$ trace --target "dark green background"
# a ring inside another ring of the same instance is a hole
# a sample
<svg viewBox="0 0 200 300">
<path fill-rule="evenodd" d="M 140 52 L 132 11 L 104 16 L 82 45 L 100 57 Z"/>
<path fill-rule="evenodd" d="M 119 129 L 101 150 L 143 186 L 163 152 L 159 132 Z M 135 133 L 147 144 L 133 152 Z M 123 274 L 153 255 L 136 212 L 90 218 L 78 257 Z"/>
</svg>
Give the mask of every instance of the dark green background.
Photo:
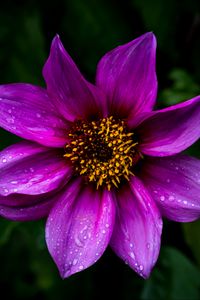
<svg viewBox="0 0 200 300">
<path fill-rule="evenodd" d="M 34 84 L 45 85 L 41 73 L 42 67 L 48 55 L 51 41 L 55 34 L 59 33 L 65 46 L 84 74 L 89 80 L 94 81 L 96 65 L 101 56 L 106 52 L 120 44 L 125 43 L 148 31 L 153 31 L 156 35 L 158 40 L 157 63 L 157 71 L 159 83 L 158 106 L 163 107 L 188 99 L 200 93 L 200 10 L 198 5 L 199 1 L 157 0 L 134 0 L 130 1 L 98 0 L 64 0 L 48 1 L 1 1 L 0 18 L 0 83 L 21 82 L 29 82 Z M 108 249 L 100 260 L 94 266 L 63 281 L 59 276 L 58 272 L 47 250 L 44 239 L 44 229 L 45 221 L 18 223 L 0 219 L 0 291 L 12 299 L 106 299 L 111 294 L 113 299 L 129 300 L 133 299 L 152 300 L 156 299 L 177 300 L 200 300 L 200 222 L 181 224 L 170 222 L 165 220 L 162 241 L 162 248 L 158 262 L 150 278 L 145 281 L 138 276 Z M 1 148 L 11 144 L 19 139 L 1 130 L 0 134 Z M 190 149 L 189 153 L 200 158 L 200 145 L 198 143 Z"/>
</svg>

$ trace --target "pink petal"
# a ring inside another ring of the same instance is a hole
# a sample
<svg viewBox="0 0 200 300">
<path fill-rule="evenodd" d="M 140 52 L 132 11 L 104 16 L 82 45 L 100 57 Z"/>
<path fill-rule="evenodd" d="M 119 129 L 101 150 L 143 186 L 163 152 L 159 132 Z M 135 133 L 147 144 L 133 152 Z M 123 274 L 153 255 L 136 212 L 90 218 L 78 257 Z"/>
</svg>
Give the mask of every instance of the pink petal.
<svg viewBox="0 0 200 300">
<path fill-rule="evenodd" d="M 180 155 L 162 158 L 148 158 L 145 162 L 141 171 L 141 177 L 150 192 L 152 197 L 156 202 L 159 207 L 162 215 L 172 220 L 182 222 L 189 222 L 198 219 L 200 216 L 200 160 L 184 155 Z"/>
<path fill-rule="evenodd" d="M 111 241 L 111 246 L 118 256 L 122 258 L 126 263 L 144 278 L 148 277 L 158 257 L 160 248 L 160 241 L 162 229 L 162 220 L 159 212 L 148 192 L 138 178 L 132 176 L 130 183 L 130 188 L 128 185 L 123 187 L 117 195 L 118 209 L 117 217 Z"/>
<path fill-rule="evenodd" d="M 23 138 L 34 141 L 46 146 L 57 147 L 61 147 L 65 145 L 67 140 L 67 134 L 66 130 L 69 125 L 58 113 L 53 105 L 53 100 L 48 95 L 45 89 L 40 88 L 29 84 L 9 84 L 0 86 L 0 127 Z"/>
<path fill-rule="evenodd" d="M 172 155 L 184 150 L 194 143 L 200 136 L 200 96 L 192 99 L 174 106 L 164 109 L 150 113 L 150 116 L 145 119 L 139 126 L 136 130 L 138 135 L 140 139 L 140 150 L 145 154 L 153 156 L 165 156 Z"/>
<path fill-rule="evenodd" d="M 100 93 L 97 88 L 86 81 L 81 74 L 73 61 L 69 55 L 64 48 L 62 44 L 58 35 L 53 40 L 49 57 L 44 67 L 43 71 L 43 75 L 45 79 L 47 85 L 47 89 L 53 96 L 57 106 L 61 114 L 68 120 L 73 121 L 76 119 L 87 118 L 90 116 L 97 115 L 101 114 L 101 100 L 103 100 L 103 96 Z"/>
<path fill-rule="evenodd" d="M 67 277 L 88 267 L 96 262 L 101 257 L 109 242 L 113 227 L 114 222 L 115 208 L 110 192 L 105 191 L 103 192 L 98 191 L 88 186 L 81 187 L 81 182 L 77 179 L 62 195 L 51 212 L 48 219 L 46 229 L 46 239 L 48 248 L 53 258 L 59 269 L 60 273 L 63 278 Z"/>
<path fill-rule="evenodd" d="M 9 147 L 0 152 L 0 195 L 6 196 L 14 193 L 34 195 L 46 193 L 55 189 L 61 186 L 68 181 L 72 173 L 71 167 L 69 167 L 60 150 L 49 149 L 34 143 L 22 141 L 15 145 Z"/>
<path fill-rule="evenodd" d="M 157 92 L 157 82 L 155 68 L 155 63 L 156 41 L 155 36 L 151 33 L 147 33 L 136 39 L 107 53 L 100 61 L 98 65 L 96 81 L 98 86 L 105 92 L 107 96 L 108 106 L 110 113 L 118 115 L 123 118 L 130 115 L 134 118 L 139 112 L 151 111 L 153 106 L 154 106 Z"/>
</svg>

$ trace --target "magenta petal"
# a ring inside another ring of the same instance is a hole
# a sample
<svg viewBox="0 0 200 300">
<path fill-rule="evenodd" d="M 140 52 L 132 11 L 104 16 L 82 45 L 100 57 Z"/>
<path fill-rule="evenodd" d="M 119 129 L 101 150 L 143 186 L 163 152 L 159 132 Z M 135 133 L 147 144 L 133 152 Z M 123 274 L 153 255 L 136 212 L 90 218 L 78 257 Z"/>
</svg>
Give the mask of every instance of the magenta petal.
<svg viewBox="0 0 200 300">
<path fill-rule="evenodd" d="M 63 147 L 66 143 L 66 137 L 67 135 L 66 130 L 69 125 L 58 113 L 53 105 L 52 100 L 48 95 L 45 89 L 40 88 L 29 84 L 9 84 L 0 86 L 0 127 L 1 127 L 23 138 L 34 141 L 46 146 L 57 147 Z"/>
<path fill-rule="evenodd" d="M 140 138 L 140 150 L 145 154 L 153 156 L 166 156 L 175 154 L 180 152 L 184 150 L 194 143 L 200 136 L 200 96 L 199 96 L 192 99 L 174 106 L 164 109 L 150 113 L 150 116 L 146 118 L 146 120 L 141 123 L 137 129 L 137 133 Z"/>
<path fill-rule="evenodd" d="M 152 110 L 153 105 L 154 107 L 157 91 L 157 82 L 155 68 L 155 63 L 156 41 L 155 36 L 151 33 L 147 33 L 127 44 L 120 46 L 106 54 L 100 61 L 98 65 L 96 81 L 98 86 L 106 93 L 110 113 L 124 117 L 128 117 L 130 115 L 133 117 L 140 112 L 148 111 Z"/>
<path fill-rule="evenodd" d="M 47 222 L 46 231 L 46 239 L 48 248 L 53 258 L 59 269 L 60 273 L 63 278 L 67 277 L 88 267 L 96 262 L 101 256 L 108 245 L 113 228 L 115 212 L 115 207 L 110 192 L 107 191 L 101 192 L 86 186 L 81 189 L 80 181 L 77 180 L 65 191 L 51 211 Z"/>
<path fill-rule="evenodd" d="M 172 220 L 182 222 L 189 222 L 198 219 L 200 216 L 200 160 L 184 155 L 177 155 L 175 156 L 160 158 L 147 158 L 141 171 L 141 176 L 151 194 L 152 197 L 156 202 L 159 207 L 162 215 Z"/>
<path fill-rule="evenodd" d="M 0 205 L 0 216 L 1 216 L 8 219 L 16 221 L 28 221 L 37 220 L 44 217 L 48 216 L 50 210 L 55 203 L 56 201 L 56 197 L 44 199 L 46 198 L 43 196 L 36 196 L 34 200 L 37 203 L 27 206 L 22 206 L 14 207 L 4 205 Z M 17 199 L 22 201 L 28 203 L 28 200 L 31 200 L 32 202 L 31 196 L 27 195 L 20 195 L 22 196 Z M 9 197 L 11 196 L 6 196 Z"/>
<path fill-rule="evenodd" d="M 103 97 L 100 93 L 96 87 L 86 81 L 81 74 L 73 61 L 69 55 L 64 48 L 62 44 L 58 35 L 53 40 L 51 48 L 50 55 L 44 67 L 43 71 L 43 75 L 45 79 L 47 85 L 47 89 L 53 96 L 57 106 L 60 112 L 66 119 L 71 121 L 92 115 L 101 113 L 99 111 L 101 103 L 100 101 L 103 101 Z"/>
<path fill-rule="evenodd" d="M 60 150 L 49 149 L 34 143 L 22 141 L 15 145 L 9 147 L 0 152 L 0 195 L 6 196 L 12 194 L 12 193 L 27 194 L 33 195 L 46 193 L 55 189 L 61 186 L 68 181 L 72 173 L 71 167 L 69 167 Z"/>
<path fill-rule="evenodd" d="M 159 254 L 161 233 L 162 231 L 162 222 L 160 214 L 154 202 L 140 180 L 135 177 L 131 177 L 130 186 L 124 186 L 122 190 L 118 194 L 117 192 L 118 210 L 117 217 L 111 241 L 111 246 L 118 256 L 122 258 L 126 263 L 144 278 L 148 277 L 156 261 Z"/>
</svg>

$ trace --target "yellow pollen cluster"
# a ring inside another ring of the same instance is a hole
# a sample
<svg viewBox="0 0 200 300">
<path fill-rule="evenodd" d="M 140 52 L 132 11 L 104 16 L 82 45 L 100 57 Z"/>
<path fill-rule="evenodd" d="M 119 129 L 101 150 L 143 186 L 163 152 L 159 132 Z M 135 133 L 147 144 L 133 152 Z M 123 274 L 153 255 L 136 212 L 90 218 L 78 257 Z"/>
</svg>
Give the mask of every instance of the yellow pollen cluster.
<svg viewBox="0 0 200 300">
<path fill-rule="evenodd" d="M 97 188 L 105 184 L 109 191 L 113 185 L 117 188 L 122 178 L 129 180 L 129 175 L 134 175 L 131 170 L 133 165 L 138 161 L 138 152 L 136 148 L 137 142 L 134 142 L 133 137 L 134 133 L 128 131 L 123 120 L 115 120 L 111 115 L 111 117 L 100 119 L 102 120 L 88 122 L 84 121 L 79 121 L 74 124 L 69 133 L 70 143 L 66 145 L 66 152 L 64 156 L 70 159 L 75 168 L 76 172 L 87 177 L 90 182 L 96 182 Z"/>
</svg>

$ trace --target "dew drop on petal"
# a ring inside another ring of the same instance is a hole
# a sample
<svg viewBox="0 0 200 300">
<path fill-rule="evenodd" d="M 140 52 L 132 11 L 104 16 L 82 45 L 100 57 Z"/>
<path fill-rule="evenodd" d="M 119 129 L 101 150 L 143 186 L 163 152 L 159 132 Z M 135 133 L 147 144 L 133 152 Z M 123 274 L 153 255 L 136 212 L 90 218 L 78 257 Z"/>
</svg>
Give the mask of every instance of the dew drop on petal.
<svg viewBox="0 0 200 300">
<path fill-rule="evenodd" d="M 140 265 L 139 268 L 140 271 L 144 270 L 143 269 L 143 265 Z"/>
<path fill-rule="evenodd" d="M 10 184 L 18 184 L 18 181 L 14 180 L 10 182 L 12 183 Z"/>
<path fill-rule="evenodd" d="M 130 252 L 129 254 L 132 259 L 135 259 L 135 256 L 133 252 Z"/>
<path fill-rule="evenodd" d="M 74 266 L 77 264 L 78 260 L 76 259 L 74 259 L 72 263 Z"/>
<path fill-rule="evenodd" d="M 165 196 L 160 196 L 160 200 L 163 201 L 165 200 Z"/>
</svg>

